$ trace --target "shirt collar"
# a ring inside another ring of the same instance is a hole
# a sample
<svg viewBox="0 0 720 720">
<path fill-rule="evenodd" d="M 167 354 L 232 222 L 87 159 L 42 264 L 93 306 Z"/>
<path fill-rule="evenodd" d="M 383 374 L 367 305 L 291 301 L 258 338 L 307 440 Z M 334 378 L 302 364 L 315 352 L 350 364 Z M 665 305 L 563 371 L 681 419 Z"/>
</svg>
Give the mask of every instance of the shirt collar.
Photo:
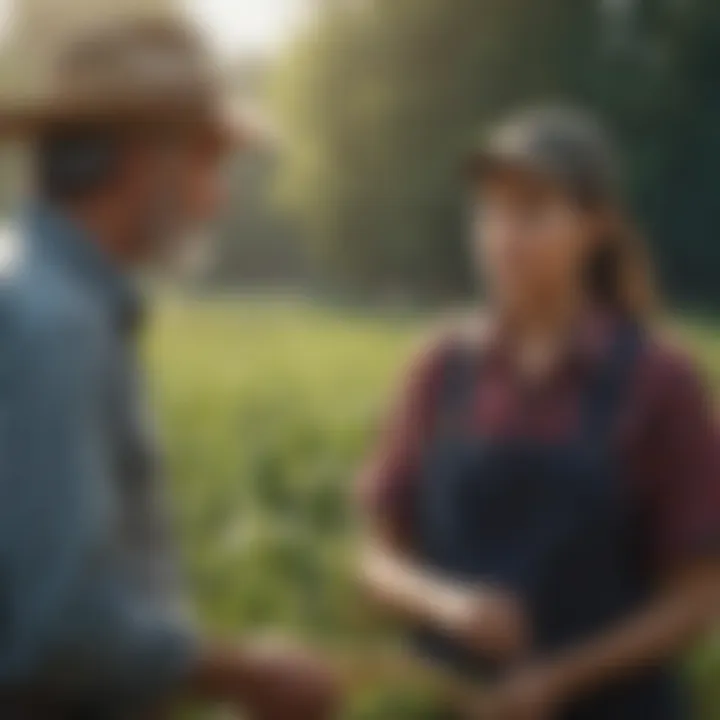
<svg viewBox="0 0 720 720">
<path fill-rule="evenodd" d="M 132 332 L 138 328 L 143 318 L 144 311 L 142 298 L 134 282 L 111 258 L 86 230 L 61 211 L 45 203 L 36 203 L 27 208 L 24 220 L 30 239 L 68 268 L 105 307 L 112 320 L 120 330 Z"/>
<path fill-rule="evenodd" d="M 594 367 L 603 360 L 611 342 L 617 322 L 613 314 L 598 308 L 590 308 L 582 313 L 568 335 L 566 345 L 558 368 L 570 368 L 584 370 Z M 512 358 L 514 340 L 512 329 L 500 320 L 489 321 L 483 336 L 484 355 L 491 363 L 509 367 L 513 365 Z"/>
</svg>

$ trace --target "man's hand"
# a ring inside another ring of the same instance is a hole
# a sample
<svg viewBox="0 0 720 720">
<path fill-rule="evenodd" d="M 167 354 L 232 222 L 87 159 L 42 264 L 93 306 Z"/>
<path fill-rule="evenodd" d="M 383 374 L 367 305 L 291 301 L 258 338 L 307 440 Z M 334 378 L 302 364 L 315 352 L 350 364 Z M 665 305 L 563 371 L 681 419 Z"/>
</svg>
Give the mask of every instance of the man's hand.
<svg viewBox="0 0 720 720">
<path fill-rule="evenodd" d="M 528 667 L 517 671 L 495 687 L 489 687 L 468 714 L 469 720 L 552 720 L 562 708 L 567 699 L 561 677 L 549 668 L 537 667 Z"/>
<path fill-rule="evenodd" d="M 193 684 L 196 694 L 207 701 L 230 705 L 258 720 L 331 720 L 338 710 L 341 699 L 340 683 L 328 667 L 308 652 L 278 640 L 253 643 L 244 643 L 241 649 L 233 647 L 211 647 L 202 659 Z"/>
<path fill-rule="evenodd" d="M 258 682 L 255 695 L 250 701 L 255 720 L 286 720 L 290 718 L 301 720 L 331 720 L 339 709 L 340 701 L 339 681 L 326 665 L 306 651 L 285 643 L 268 641 L 245 647 L 244 654 L 247 662 L 252 664 L 258 676 Z M 246 704 L 241 696 L 240 705 Z"/>
<path fill-rule="evenodd" d="M 531 630 L 522 605 L 514 596 L 501 591 L 485 588 L 476 591 L 472 590 L 453 591 L 447 594 L 439 608 L 439 615 L 443 629 L 468 648 L 488 658 L 502 662 L 516 661 L 529 653 L 531 645 Z"/>
</svg>

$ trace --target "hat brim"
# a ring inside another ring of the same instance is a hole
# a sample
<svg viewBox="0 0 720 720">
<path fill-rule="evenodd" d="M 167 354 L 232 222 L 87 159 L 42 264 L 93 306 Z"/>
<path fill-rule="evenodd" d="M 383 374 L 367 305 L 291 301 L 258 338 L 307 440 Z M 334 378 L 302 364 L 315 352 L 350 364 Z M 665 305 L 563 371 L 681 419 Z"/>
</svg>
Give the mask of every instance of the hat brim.
<svg viewBox="0 0 720 720">
<path fill-rule="evenodd" d="M 67 128 L 87 126 L 106 126 L 110 128 L 137 130 L 164 128 L 176 128 L 205 135 L 222 149 L 230 151 L 241 148 L 252 141 L 253 130 L 240 114 L 221 104 L 210 108 L 193 108 L 158 102 L 114 102 L 85 104 L 64 102 L 37 102 L 7 107 L 0 106 L 0 140 L 30 140 L 54 128 Z"/>
</svg>

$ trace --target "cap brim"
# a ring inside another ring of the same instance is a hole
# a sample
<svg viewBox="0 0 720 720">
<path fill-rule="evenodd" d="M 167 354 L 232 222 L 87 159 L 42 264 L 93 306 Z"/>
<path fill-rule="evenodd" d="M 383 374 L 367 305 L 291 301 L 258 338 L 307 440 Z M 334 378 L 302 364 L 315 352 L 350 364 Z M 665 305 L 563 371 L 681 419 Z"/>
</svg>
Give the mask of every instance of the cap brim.
<svg viewBox="0 0 720 720">
<path fill-rule="evenodd" d="M 556 182 L 562 180 L 556 168 L 538 158 L 526 153 L 487 148 L 479 148 L 469 154 L 464 166 L 464 175 L 471 182 L 478 182 L 498 174 L 508 172 L 524 174 Z"/>
</svg>

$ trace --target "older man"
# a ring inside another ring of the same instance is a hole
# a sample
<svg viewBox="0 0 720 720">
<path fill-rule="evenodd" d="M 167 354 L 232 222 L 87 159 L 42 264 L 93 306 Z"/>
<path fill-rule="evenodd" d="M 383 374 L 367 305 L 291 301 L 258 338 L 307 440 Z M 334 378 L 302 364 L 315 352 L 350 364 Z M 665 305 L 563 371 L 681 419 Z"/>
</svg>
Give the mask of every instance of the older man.
<svg viewBox="0 0 720 720">
<path fill-rule="evenodd" d="M 326 718 L 332 703 L 332 683 L 325 671 L 307 657 L 205 642 L 188 623 L 163 504 L 159 465 L 135 354 L 135 340 L 143 318 L 142 305 L 129 277 L 136 268 L 172 262 L 220 203 L 218 172 L 221 159 L 236 137 L 219 112 L 219 96 L 211 62 L 198 38 L 185 27 L 164 21 L 111 27 L 78 40 L 58 59 L 54 88 L 32 104 L 0 110 L 0 131 L 24 136 L 34 155 L 34 197 L 22 216 L 19 235 L 0 238 L 0 696 L 0 716 L 38 718 L 122 718 L 144 716 L 182 696 L 243 707 L 264 720 Z"/>
</svg>

